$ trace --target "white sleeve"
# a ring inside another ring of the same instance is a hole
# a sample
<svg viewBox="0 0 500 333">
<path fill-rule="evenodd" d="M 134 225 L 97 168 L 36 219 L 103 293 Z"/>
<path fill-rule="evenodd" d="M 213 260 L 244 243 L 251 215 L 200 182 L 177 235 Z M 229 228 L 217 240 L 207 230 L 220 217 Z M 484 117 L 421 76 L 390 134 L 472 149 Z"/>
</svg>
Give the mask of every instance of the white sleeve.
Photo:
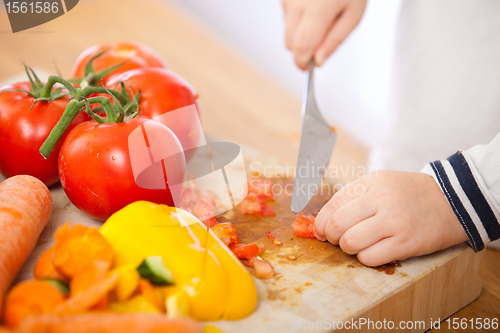
<svg viewBox="0 0 500 333">
<path fill-rule="evenodd" d="M 476 251 L 480 251 L 490 242 L 500 238 L 500 132 L 489 144 L 475 146 L 465 152 L 460 151 L 451 156 L 446 160 L 440 160 L 427 164 L 421 172 L 431 175 L 439 185 L 468 236 L 472 247 Z"/>
</svg>

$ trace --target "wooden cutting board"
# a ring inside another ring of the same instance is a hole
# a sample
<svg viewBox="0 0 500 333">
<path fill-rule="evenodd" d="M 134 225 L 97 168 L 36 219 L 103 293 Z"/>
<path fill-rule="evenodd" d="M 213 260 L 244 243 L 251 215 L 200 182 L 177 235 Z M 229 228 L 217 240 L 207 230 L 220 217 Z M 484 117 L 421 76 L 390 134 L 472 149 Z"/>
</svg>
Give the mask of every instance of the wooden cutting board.
<svg viewBox="0 0 500 333">
<path fill-rule="evenodd" d="M 397 331 L 421 332 L 430 328 L 431 320 L 444 319 L 477 298 L 482 290 L 477 271 L 482 254 L 475 254 L 467 244 L 458 245 L 443 251 L 426 256 L 402 261 L 400 267 L 368 268 L 357 261 L 356 257 L 347 255 L 337 246 L 315 240 L 295 237 L 290 226 L 296 215 L 290 211 L 291 189 L 290 165 L 277 159 L 270 158 L 250 149 L 244 149 L 243 153 L 248 174 L 258 171 L 266 175 L 280 175 L 273 180 L 288 192 L 279 194 L 273 206 L 277 216 L 262 218 L 241 214 L 239 207 L 216 217 L 219 222 L 229 221 L 234 224 L 243 243 L 253 242 L 264 245 L 266 250 L 262 257 L 273 264 L 277 277 L 267 280 L 255 279 L 259 296 L 258 309 L 250 316 L 240 321 L 223 321 L 211 323 L 227 332 L 293 332 L 301 326 L 319 332 L 331 332 L 327 325 L 333 321 L 346 321 L 358 318 L 368 318 L 373 321 L 381 320 L 394 321 L 398 326 L 400 321 L 424 321 L 424 325 L 417 329 Z M 16 282 L 31 278 L 34 264 L 40 255 L 53 244 L 53 235 L 57 228 L 68 221 L 98 228 L 102 223 L 79 211 L 67 198 L 61 186 L 57 185 L 51 188 L 54 203 L 52 215 L 35 248 L 18 275 Z M 305 212 L 316 213 L 334 192 L 335 180 L 325 180 L 324 185 L 326 194 L 315 196 Z M 282 243 L 280 247 L 266 238 L 265 231 L 272 231 Z M 254 275 L 253 268 L 247 269 Z M 288 256 L 296 256 L 292 261 Z M 370 332 L 379 331 L 370 328 Z"/>
</svg>

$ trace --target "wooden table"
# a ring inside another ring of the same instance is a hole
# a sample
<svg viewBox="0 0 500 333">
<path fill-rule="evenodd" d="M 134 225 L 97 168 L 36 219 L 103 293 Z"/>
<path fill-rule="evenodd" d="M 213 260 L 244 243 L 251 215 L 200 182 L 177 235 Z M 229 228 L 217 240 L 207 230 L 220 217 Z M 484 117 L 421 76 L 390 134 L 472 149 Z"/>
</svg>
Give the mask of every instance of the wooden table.
<svg viewBox="0 0 500 333">
<path fill-rule="evenodd" d="M 171 4 L 152 0 L 104 0 L 80 2 L 72 11 L 53 21 L 27 31 L 12 34 L 5 11 L 0 11 L 0 81 L 22 71 L 21 59 L 30 66 L 51 69 L 57 64 L 63 75 L 69 76 L 73 62 L 80 52 L 91 45 L 114 40 L 136 40 L 148 44 L 160 52 L 168 61 L 172 69 L 190 81 L 200 94 L 203 108 L 203 123 L 205 131 L 219 138 L 249 146 L 270 155 L 288 161 L 296 161 L 300 132 L 300 96 L 291 96 L 268 77 L 243 59 L 183 12 Z M 478 272 L 484 281 L 482 295 L 475 301 L 452 316 L 454 318 L 500 318 L 500 251 L 487 250 Z M 366 164 L 367 150 L 355 142 L 345 133 L 340 130 L 339 139 L 332 158 L 332 165 L 347 170 L 356 170 Z M 354 180 L 357 172 L 350 172 L 340 179 L 345 182 Z M 452 331 L 443 326 L 431 332 Z"/>
</svg>

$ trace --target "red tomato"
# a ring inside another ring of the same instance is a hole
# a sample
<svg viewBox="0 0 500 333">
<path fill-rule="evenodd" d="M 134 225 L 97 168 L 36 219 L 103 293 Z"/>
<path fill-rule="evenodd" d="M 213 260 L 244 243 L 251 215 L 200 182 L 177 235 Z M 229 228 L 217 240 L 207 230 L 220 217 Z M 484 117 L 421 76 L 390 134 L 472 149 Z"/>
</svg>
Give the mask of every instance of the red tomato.
<svg viewBox="0 0 500 333">
<path fill-rule="evenodd" d="M 146 189 L 138 186 L 134 178 L 129 152 L 128 139 L 131 132 L 149 120 L 148 135 L 159 136 L 172 143 L 169 154 L 176 154 L 182 152 L 181 145 L 173 133 L 163 125 L 144 117 L 138 117 L 122 123 L 97 124 L 94 120 L 79 125 L 70 132 L 61 149 L 59 161 L 59 173 L 64 190 L 68 197 L 75 206 L 97 219 L 104 220 L 120 209 L 133 202 L 140 200 L 146 200 L 160 204 L 173 205 L 173 200 L 171 192 L 167 184 L 167 189 Z M 168 180 L 177 183 L 182 182 L 185 171 L 185 162 L 183 154 L 179 154 L 179 159 L 168 164 L 168 175 L 175 175 Z"/>
<path fill-rule="evenodd" d="M 39 153 L 39 149 L 63 113 L 68 102 L 69 98 L 65 97 L 49 102 L 38 102 L 30 109 L 34 101 L 33 97 L 24 92 L 6 92 L 0 94 L 0 172 L 7 178 L 15 175 L 26 174 L 38 178 L 48 186 L 55 184 L 59 179 L 57 169 L 58 157 L 65 135 L 57 145 L 52 155 L 47 160 Z M 31 91 L 31 86 L 29 81 L 3 87 L 1 90 L 21 89 Z M 67 133 L 79 123 L 89 120 L 85 113 L 81 113 L 71 124 Z"/>
<path fill-rule="evenodd" d="M 242 201 L 241 206 L 242 212 L 245 214 L 251 214 L 262 217 L 267 216 L 272 216 L 276 215 L 272 208 L 268 202 L 258 197 L 258 195 L 254 193 L 249 193 L 246 198 Z"/>
<path fill-rule="evenodd" d="M 229 247 L 234 254 L 235 254 L 237 258 L 242 259 L 249 259 L 251 258 L 259 255 L 259 248 L 257 244 L 231 244 L 233 245 L 229 245 Z"/>
<path fill-rule="evenodd" d="M 236 233 L 236 231 L 233 225 L 229 222 L 223 222 L 225 223 L 220 223 L 212 227 L 211 228 L 211 229 L 217 236 L 220 239 L 228 246 L 232 244 L 237 244 L 239 243 L 239 239 Z"/>
<path fill-rule="evenodd" d="M 265 200 L 275 200 L 276 198 L 274 191 L 273 184 L 271 180 L 267 179 L 255 179 L 252 178 L 248 179 L 248 192 L 251 193 L 257 194 L 258 197 Z"/>
<path fill-rule="evenodd" d="M 196 105 L 199 118 L 200 112 L 198 101 L 198 95 L 192 86 L 182 77 L 170 70 L 162 68 L 154 68 L 150 67 L 128 71 L 117 76 L 107 82 L 106 86 L 111 88 L 119 81 L 128 82 L 134 92 L 137 93 L 140 87 L 141 93 L 141 99 L 139 105 L 140 115 L 152 118 L 183 107 L 192 105 Z M 200 123 L 195 114 L 189 116 L 179 117 L 174 120 L 170 119 L 161 122 L 171 129 L 178 138 L 185 150 L 197 147 L 202 134 L 196 125 Z"/>
<path fill-rule="evenodd" d="M 107 52 L 95 59 L 93 63 L 95 71 L 100 71 L 128 60 L 127 62 L 107 75 L 104 80 L 105 82 L 115 76 L 128 70 L 145 67 L 161 67 L 168 68 L 166 61 L 158 53 L 148 46 L 140 43 L 132 42 L 111 42 L 93 46 L 87 49 L 80 54 L 73 65 L 72 76 L 76 78 L 80 78 L 84 76 L 86 66 L 91 57 L 103 51 L 107 50 Z"/>
<path fill-rule="evenodd" d="M 314 234 L 314 227 L 315 217 L 311 215 L 306 216 L 302 213 L 298 213 L 300 214 L 297 214 L 296 219 L 292 224 L 293 230 L 295 235 L 301 237 L 312 238 L 316 238 Z"/>
</svg>

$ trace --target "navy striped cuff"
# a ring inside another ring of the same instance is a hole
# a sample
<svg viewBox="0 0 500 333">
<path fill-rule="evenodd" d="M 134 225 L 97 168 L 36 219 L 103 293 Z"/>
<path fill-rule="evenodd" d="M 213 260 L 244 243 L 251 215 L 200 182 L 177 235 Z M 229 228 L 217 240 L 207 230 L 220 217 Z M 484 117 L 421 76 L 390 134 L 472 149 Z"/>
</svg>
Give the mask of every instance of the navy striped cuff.
<svg viewBox="0 0 500 333">
<path fill-rule="evenodd" d="M 466 159 L 462 152 L 457 152 L 446 160 L 429 163 L 435 175 L 435 177 L 458 219 L 469 237 L 472 248 L 476 251 L 484 249 L 485 245 L 494 240 L 500 238 L 500 225 L 493 211 L 478 184 L 471 169 L 468 164 Z"/>
</svg>

